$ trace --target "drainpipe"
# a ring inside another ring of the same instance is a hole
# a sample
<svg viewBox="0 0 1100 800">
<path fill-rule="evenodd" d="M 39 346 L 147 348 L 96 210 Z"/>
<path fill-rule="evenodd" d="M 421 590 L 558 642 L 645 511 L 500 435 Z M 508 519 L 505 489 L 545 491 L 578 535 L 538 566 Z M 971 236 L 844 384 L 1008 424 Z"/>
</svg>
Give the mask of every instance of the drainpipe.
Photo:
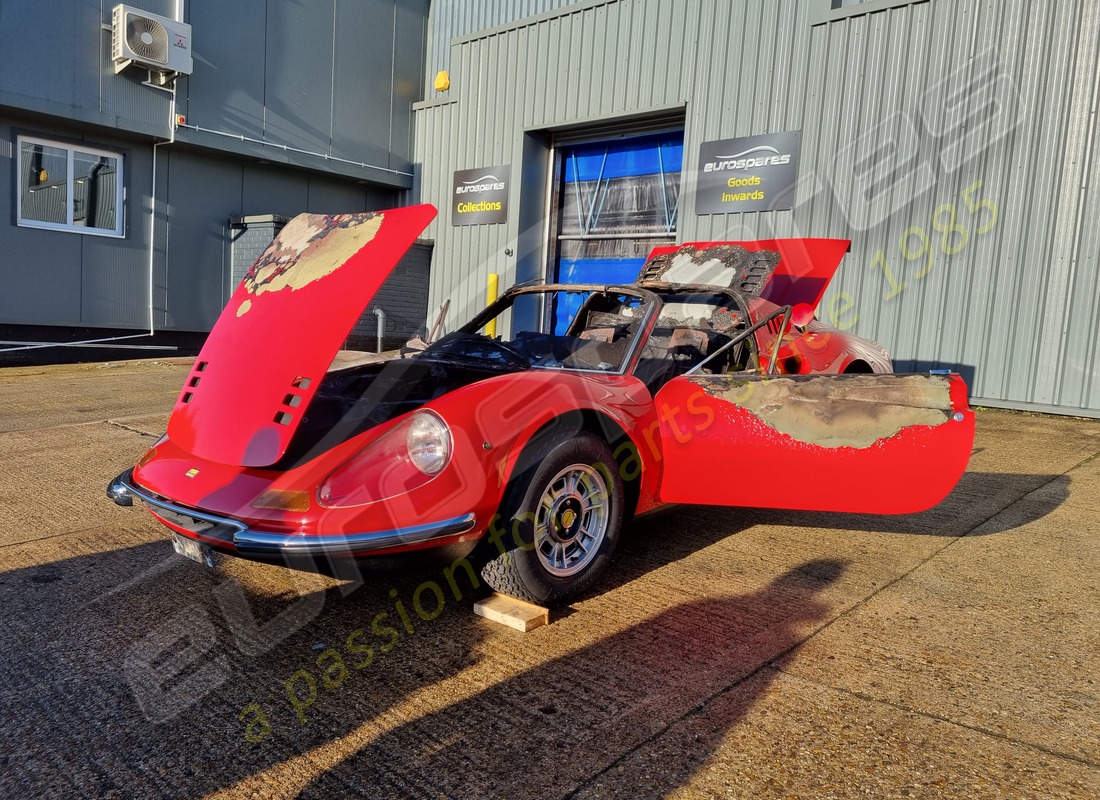
<svg viewBox="0 0 1100 800">
<path fill-rule="evenodd" d="M 385 328 L 385 321 L 386 317 L 385 312 L 380 308 L 374 307 L 373 312 L 377 319 L 377 336 L 376 353 L 380 353 L 383 352 L 383 343 Z"/>
<path fill-rule="evenodd" d="M 150 212 L 149 233 L 148 274 L 148 292 L 147 296 L 149 336 L 155 335 L 154 290 L 155 276 L 155 236 L 157 197 L 157 162 L 158 148 L 174 143 L 176 130 L 176 84 L 173 78 L 171 89 L 164 89 L 153 85 L 150 72 L 150 79 L 144 85 L 170 92 L 169 137 L 167 141 L 155 142 L 152 147 Z M 183 22 L 183 0 L 177 0 L 174 4 L 174 19 Z M 166 236 L 165 245 L 165 262 L 167 266 L 168 244 Z"/>
<path fill-rule="evenodd" d="M 174 140 L 175 128 L 173 119 L 171 133 L 171 138 L 167 141 L 157 142 L 152 145 L 152 174 L 150 204 L 148 269 L 148 292 L 147 296 L 148 312 L 149 335 L 153 336 L 155 331 L 154 295 L 155 273 L 155 243 L 157 196 L 157 159 L 158 149 L 162 146 L 172 144 Z M 171 105 L 173 118 L 175 111 L 175 96 L 173 91 Z M 167 262 L 167 241 L 165 241 L 166 254 L 165 258 Z"/>
</svg>

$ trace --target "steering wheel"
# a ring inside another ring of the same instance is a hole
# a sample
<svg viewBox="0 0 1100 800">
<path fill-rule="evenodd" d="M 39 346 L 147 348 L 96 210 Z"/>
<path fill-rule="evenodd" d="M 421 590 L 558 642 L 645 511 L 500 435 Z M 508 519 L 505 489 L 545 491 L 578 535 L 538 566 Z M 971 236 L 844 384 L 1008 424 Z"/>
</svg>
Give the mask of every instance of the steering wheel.
<svg viewBox="0 0 1100 800">
<path fill-rule="evenodd" d="M 530 366 L 531 362 L 530 358 L 520 350 L 505 342 L 485 335 L 481 335 L 477 344 L 486 344 L 494 347 L 508 356 L 514 361 L 526 366 Z"/>
</svg>

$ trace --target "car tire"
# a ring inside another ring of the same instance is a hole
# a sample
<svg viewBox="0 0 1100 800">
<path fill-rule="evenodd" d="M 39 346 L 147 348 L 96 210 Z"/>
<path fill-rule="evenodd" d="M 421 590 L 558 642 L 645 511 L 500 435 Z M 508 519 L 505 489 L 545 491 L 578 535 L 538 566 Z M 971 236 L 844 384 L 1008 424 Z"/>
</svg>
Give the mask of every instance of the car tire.
<svg viewBox="0 0 1100 800">
<path fill-rule="evenodd" d="M 583 432 L 542 438 L 529 447 L 506 493 L 501 510 L 484 544 L 482 575 L 487 584 L 496 591 L 544 606 L 556 606 L 572 601 L 588 590 L 605 570 L 618 541 L 623 515 L 623 482 L 609 445 L 594 435 Z"/>
</svg>

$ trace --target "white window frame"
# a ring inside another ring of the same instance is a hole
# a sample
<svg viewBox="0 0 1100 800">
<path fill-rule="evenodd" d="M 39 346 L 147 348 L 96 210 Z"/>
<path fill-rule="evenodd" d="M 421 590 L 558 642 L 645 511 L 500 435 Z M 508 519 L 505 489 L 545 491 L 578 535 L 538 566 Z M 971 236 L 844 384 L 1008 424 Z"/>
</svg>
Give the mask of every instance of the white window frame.
<svg viewBox="0 0 1100 800">
<path fill-rule="evenodd" d="M 123 153 L 99 148 L 36 137 L 19 135 L 17 139 L 15 166 L 17 213 L 17 226 L 59 231 L 79 234 L 120 238 L 125 238 L 125 183 L 124 179 L 125 159 Z M 66 174 L 67 186 L 66 223 L 58 223 L 26 218 L 23 214 L 23 197 L 24 187 L 18 185 L 23 176 L 23 144 L 43 146 L 66 151 Z M 112 229 L 73 224 L 75 192 L 74 157 L 78 153 L 115 159 L 117 165 L 115 193 L 115 227 Z"/>
</svg>

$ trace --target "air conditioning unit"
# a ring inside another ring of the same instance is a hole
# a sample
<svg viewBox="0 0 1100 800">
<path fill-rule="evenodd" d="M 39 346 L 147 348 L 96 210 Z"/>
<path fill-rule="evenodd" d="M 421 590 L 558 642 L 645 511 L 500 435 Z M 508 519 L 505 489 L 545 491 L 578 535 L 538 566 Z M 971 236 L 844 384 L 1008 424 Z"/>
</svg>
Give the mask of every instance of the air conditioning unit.
<svg viewBox="0 0 1100 800">
<path fill-rule="evenodd" d="M 161 73 L 192 74 L 193 62 L 191 51 L 191 26 L 187 24 L 125 5 L 115 5 L 112 14 L 112 55 L 116 74 L 129 66 L 134 65 Z"/>
</svg>

